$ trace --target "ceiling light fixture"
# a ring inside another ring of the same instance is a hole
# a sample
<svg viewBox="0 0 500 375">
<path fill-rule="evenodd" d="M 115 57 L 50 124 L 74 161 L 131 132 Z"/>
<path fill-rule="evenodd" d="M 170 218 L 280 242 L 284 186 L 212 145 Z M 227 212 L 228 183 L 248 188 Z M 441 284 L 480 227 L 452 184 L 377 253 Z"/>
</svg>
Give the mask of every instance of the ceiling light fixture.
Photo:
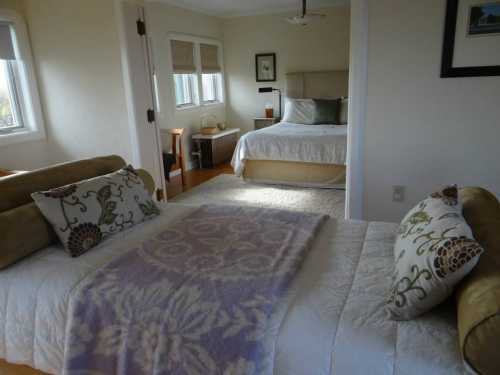
<svg viewBox="0 0 500 375">
<path fill-rule="evenodd" d="M 327 16 L 323 14 L 313 13 L 307 13 L 307 5 L 306 0 L 302 0 L 302 13 L 303 14 L 292 17 L 290 17 L 286 19 L 289 23 L 296 25 L 306 26 L 307 25 L 312 21 L 326 17 Z"/>
</svg>

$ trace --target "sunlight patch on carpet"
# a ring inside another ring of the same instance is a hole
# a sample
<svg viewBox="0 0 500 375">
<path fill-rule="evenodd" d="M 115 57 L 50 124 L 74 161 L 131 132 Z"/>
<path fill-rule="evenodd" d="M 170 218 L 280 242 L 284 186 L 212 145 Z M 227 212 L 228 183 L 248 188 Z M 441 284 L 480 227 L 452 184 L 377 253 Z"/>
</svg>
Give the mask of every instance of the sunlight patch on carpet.
<svg viewBox="0 0 500 375">
<path fill-rule="evenodd" d="M 168 202 L 198 205 L 207 203 L 216 204 L 246 205 L 251 206 L 275 208 L 327 214 L 337 218 L 344 218 L 345 212 L 345 192 L 338 190 L 268 185 L 248 183 L 233 175 L 222 174 L 202 184 L 187 192 L 177 196 Z"/>
</svg>

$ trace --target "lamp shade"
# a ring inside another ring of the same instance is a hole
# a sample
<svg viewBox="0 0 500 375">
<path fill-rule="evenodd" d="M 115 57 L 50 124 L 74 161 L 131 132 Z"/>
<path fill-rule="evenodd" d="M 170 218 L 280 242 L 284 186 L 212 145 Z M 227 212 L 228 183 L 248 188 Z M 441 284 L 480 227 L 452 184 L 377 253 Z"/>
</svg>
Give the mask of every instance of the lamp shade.
<svg viewBox="0 0 500 375">
<path fill-rule="evenodd" d="M 281 91 L 282 90 L 271 87 L 260 87 L 258 90 L 259 93 L 268 93 L 277 91 L 279 94 L 279 118 L 281 118 L 282 110 L 282 106 L 281 101 L 282 103 L 282 96 Z"/>
</svg>

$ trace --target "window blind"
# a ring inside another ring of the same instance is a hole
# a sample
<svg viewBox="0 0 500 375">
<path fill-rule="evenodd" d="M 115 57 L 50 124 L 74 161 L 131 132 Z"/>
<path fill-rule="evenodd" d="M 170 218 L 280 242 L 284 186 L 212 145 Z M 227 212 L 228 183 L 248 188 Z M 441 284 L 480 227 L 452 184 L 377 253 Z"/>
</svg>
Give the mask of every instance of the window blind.
<svg viewBox="0 0 500 375">
<path fill-rule="evenodd" d="M 15 53 L 12 39 L 11 28 L 10 24 L 4 23 L 0 23 L 0 59 L 7 60 L 15 60 Z"/>
<path fill-rule="evenodd" d="M 172 59 L 173 65 L 173 69 L 174 73 L 179 74 L 188 74 L 196 72 L 196 68 L 194 60 L 194 45 L 192 42 L 188 42 L 175 40 L 171 40 Z"/>
<path fill-rule="evenodd" d="M 201 64 L 202 73 L 221 73 L 221 67 L 219 63 L 219 59 L 218 46 L 214 45 L 206 44 L 200 44 Z"/>
</svg>

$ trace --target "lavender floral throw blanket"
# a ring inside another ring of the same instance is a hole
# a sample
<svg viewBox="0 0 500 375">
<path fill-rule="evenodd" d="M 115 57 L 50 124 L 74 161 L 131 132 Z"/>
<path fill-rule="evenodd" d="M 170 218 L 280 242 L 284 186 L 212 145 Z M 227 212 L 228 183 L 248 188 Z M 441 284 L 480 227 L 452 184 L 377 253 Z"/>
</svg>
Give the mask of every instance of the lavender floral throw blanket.
<svg viewBox="0 0 500 375">
<path fill-rule="evenodd" d="M 286 292 L 325 216 L 249 207 L 203 206 L 181 221 L 137 247 L 126 252 L 88 277 L 70 298 L 64 373 L 69 375 L 84 374 L 148 374 L 205 375 L 272 374 L 275 342 L 279 326 L 285 311 L 276 307 L 286 296 Z"/>
</svg>

